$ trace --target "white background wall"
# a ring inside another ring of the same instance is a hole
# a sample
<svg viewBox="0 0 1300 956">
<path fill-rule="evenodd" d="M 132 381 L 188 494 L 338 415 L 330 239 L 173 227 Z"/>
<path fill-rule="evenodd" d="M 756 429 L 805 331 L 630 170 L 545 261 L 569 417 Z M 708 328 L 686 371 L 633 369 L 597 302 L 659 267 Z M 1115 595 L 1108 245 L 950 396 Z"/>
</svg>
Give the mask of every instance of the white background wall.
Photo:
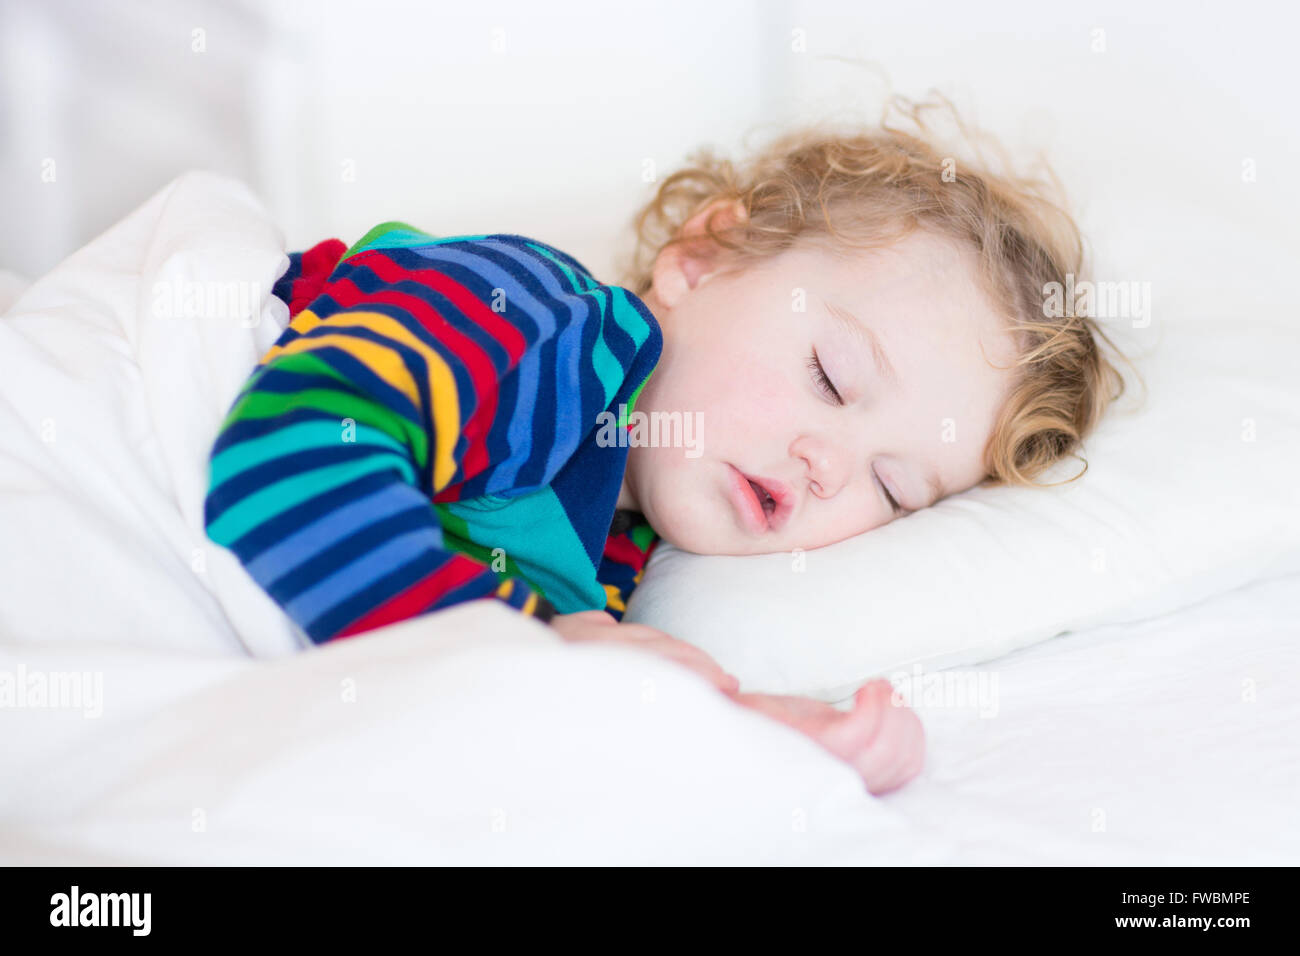
<svg viewBox="0 0 1300 956">
<path fill-rule="evenodd" d="M 1054 10 L 1039 3 L 943 0 L 920 5 L 802 0 L 670 0 L 629 6 L 585 0 L 417 3 L 392 0 L 229 0 L 3 0 L 0 17 L 0 267 L 37 275 L 106 227 L 183 169 L 201 166 L 233 173 L 251 182 L 280 222 L 292 249 L 331 235 L 351 242 L 376 222 L 400 217 L 438 235 L 504 231 L 535 235 L 568 250 L 604 277 L 627 246 L 629 218 L 653 187 L 642 180 L 647 159 L 664 175 L 693 147 L 708 143 L 727 149 L 801 119 L 875 117 L 887 74 L 895 89 L 915 96 L 937 87 L 1022 155 L 1044 149 L 1067 183 L 1096 247 L 1099 267 L 1119 278 L 1163 282 L 1166 292 L 1193 274 L 1219 290 L 1285 285 L 1300 259 L 1298 159 L 1296 12 L 1267 3 L 1095 3 Z M 1168 271 L 1168 243 L 1182 243 L 1179 274 Z M 55 182 L 41 180 L 48 159 L 55 160 Z M 1264 253 L 1248 238 L 1275 236 Z M 1255 181 L 1242 178 L 1246 162 L 1254 163 Z"/>
</svg>

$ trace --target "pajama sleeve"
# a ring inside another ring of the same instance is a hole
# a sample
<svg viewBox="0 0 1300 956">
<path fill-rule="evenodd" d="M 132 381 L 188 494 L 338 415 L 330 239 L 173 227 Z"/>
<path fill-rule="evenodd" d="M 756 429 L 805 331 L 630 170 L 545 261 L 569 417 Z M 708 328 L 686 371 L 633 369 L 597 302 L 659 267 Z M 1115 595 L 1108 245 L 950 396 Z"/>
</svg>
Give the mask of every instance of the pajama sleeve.
<svg viewBox="0 0 1300 956">
<path fill-rule="evenodd" d="M 549 428 L 528 419 L 534 406 L 520 400 L 519 368 L 553 354 L 564 324 L 536 312 L 545 301 L 520 295 L 503 311 L 495 311 L 470 273 L 419 265 L 410 250 L 364 252 L 344 261 L 338 273 L 329 270 L 343 249 L 340 243 L 320 267 L 321 247 L 305 252 L 275 290 L 291 303 L 292 324 L 246 382 L 221 426 L 211 453 L 205 524 L 208 537 L 231 550 L 255 580 L 315 644 L 348 636 L 473 599 L 493 598 L 545 622 L 556 613 L 553 604 L 521 578 L 508 576 L 447 541 L 436 504 L 479 495 L 524 493 L 529 462 L 561 462 L 572 450 L 544 440 Z M 524 460 L 502 461 L 497 453 L 520 428 L 535 437 Z M 555 469 L 531 472 L 536 482 L 547 481 Z"/>
</svg>

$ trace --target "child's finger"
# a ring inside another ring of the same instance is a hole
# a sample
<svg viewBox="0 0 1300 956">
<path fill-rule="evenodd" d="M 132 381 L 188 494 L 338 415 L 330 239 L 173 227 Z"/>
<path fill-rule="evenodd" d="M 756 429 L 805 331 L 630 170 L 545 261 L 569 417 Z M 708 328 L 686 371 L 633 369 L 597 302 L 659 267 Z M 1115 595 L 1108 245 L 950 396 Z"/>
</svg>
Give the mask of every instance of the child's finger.
<svg viewBox="0 0 1300 956">
<path fill-rule="evenodd" d="M 654 649 L 658 652 L 695 671 L 715 685 L 718 689 L 730 693 L 739 689 L 739 681 L 727 672 L 706 653 L 692 645 L 670 638 L 652 639 L 657 645 Z"/>
<path fill-rule="evenodd" d="M 606 612 L 586 611 L 566 616 L 572 618 L 593 615 L 583 621 L 591 629 L 581 634 L 579 640 L 612 640 L 621 641 L 668 658 L 698 673 L 725 693 L 731 694 L 739 691 L 739 681 L 728 673 L 706 652 L 699 648 L 646 625 L 617 622 Z M 603 617 L 613 626 L 607 630 L 602 622 Z"/>
<path fill-rule="evenodd" d="M 719 663 L 706 652 L 699 648 L 686 642 L 667 637 L 663 639 L 666 646 L 671 648 L 683 658 L 714 674 L 729 677 Z"/>
<path fill-rule="evenodd" d="M 924 731 L 920 720 L 914 712 L 906 708 L 888 707 L 884 717 L 884 724 L 879 735 L 879 769 L 873 776 L 871 790 L 878 795 L 901 787 L 919 773 L 924 764 Z"/>
<path fill-rule="evenodd" d="M 618 623 L 609 612 L 600 610 L 584 610 L 586 611 L 574 612 L 564 616 L 570 618 L 577 618 L 594 623 L 607 623 L 613 625 L 617 625 Z"/>
</svg>

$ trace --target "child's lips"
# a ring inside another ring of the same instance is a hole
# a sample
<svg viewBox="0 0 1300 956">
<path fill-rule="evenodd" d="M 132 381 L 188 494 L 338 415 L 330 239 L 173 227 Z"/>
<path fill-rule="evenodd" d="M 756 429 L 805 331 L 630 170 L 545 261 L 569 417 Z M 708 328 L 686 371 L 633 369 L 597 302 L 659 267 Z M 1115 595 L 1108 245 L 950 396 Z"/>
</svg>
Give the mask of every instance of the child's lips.
<svg viewBox="0 0 1300 956">
<path fill-rule="evenodd" d="M 729 465 L 730 493 L 736 510 L 748 528 L 755 533 L 763 533 L 780 530 L 787 522 L 793 510 L 793 496 L 789 486 L 776 480 L 752 477 Z M 759 495 L 751 485 L 758 485 L 771 496 L 775 505 L 772 511 L 765 510 Z"/>
</svg>

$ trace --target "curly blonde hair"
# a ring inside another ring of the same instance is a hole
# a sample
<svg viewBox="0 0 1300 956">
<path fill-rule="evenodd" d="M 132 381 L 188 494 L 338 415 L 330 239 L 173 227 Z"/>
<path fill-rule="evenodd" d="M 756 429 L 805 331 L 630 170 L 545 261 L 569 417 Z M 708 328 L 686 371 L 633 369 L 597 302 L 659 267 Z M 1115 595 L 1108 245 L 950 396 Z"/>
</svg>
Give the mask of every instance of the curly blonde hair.
<svg viewBox="0 0 1300 956">
<path fill-rule="evenodd" d="M 1006 319 L 1018 345 L 1017 371 L 984 452 L 987 484 L 1033 485 L 1043 471 L 1069 455 L 1084 463 L 1072 482 L 1088 469 L 1078 450 L 1110 404 L 1124 392 L 1124 379 L 1101 348 L 1123 356 L 1094 320 L 1067 307 L 1062 317 L 1048 316 L 1044 304 L 1047 284 L 1085 279 L 1085 250 L 1080 231 L 1059 200 L 1060 183 L 1046 166 L 1038 177 L 996 171 L 978 150 L 980 141 L 992 142 L 961 122 L 951 102 L 933 93 L 931 101 L 917 103 L 896 95 L 888 99 L 878 127 L 843 130 L 816 123 L 780 135 L 741 164 L 732 163 L 706 146 L 690 155 L 687 164 L 660 182 L 652 199 L 634 216 L 635 246 L 621 283 L 641 297 L 651 290 L 654 260 L 666 246 L 696 240 L 681 235 L 682 224 L 712 205 L 741 204 L 746 215 L 715 229 L 716 211 L 706 218 L 705 235 L 728 253 L 728 271 L 778 254 L 798 241 L 861 248 L 886 246 L 918 228 L 955 238 L 977 251 L 984 290 Z M 937 146 L 925 113 L 944 108 L 978 158 L 958 160 Z M 896 116 L 908 122 L 911 132 L 893 124 Z"/>
</svg>

